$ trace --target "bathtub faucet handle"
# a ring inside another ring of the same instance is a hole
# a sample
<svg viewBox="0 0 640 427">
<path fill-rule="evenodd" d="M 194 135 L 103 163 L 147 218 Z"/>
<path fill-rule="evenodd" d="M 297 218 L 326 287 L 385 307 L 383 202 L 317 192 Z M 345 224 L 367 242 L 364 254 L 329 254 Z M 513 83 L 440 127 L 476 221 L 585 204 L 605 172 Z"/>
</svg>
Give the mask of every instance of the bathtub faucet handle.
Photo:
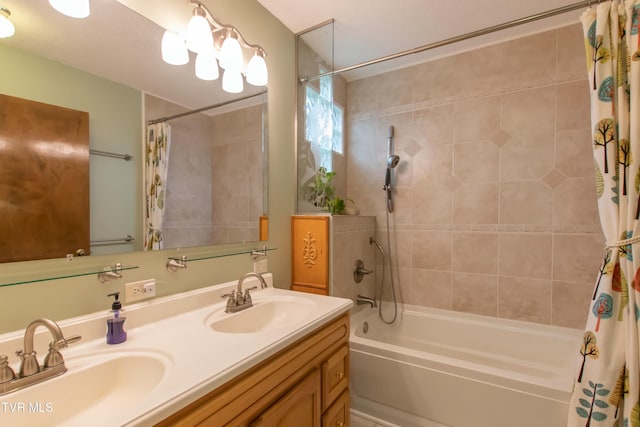
<svg viewBox="0 0 640 427">
<path fill-rule="evenodd" d="M 366 269 L 362 260 L 358 259 L 355 264 L 354 270 L 353 272 L 353 276 L 356 283 L 360 283 L 365 275 L 367 275 L 373 273 L 373 271 L 371 270 Z"/>
</svg>

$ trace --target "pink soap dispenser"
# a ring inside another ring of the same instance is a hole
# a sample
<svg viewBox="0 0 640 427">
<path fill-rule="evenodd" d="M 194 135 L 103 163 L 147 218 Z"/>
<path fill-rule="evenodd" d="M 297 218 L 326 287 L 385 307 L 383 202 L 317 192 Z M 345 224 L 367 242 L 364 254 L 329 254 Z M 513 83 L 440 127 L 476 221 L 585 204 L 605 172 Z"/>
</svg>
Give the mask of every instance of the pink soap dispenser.
<svg viewBox="0 0 640 427">
<path fill-rule="evenodd" d="M 119 298 L 119 292 L 108 294 L 108 296 L 114 296 L 114 301 L 112 304 L 112 308 L 111 312 L 114 316 L 107 319 L 107 329 L 106 340 L 107 344 L 118 344 L 127 340 L 127 333 L 124 329 L 124 323 L 127 317 L 121 316 L 122 307 Z"/>
</svg>

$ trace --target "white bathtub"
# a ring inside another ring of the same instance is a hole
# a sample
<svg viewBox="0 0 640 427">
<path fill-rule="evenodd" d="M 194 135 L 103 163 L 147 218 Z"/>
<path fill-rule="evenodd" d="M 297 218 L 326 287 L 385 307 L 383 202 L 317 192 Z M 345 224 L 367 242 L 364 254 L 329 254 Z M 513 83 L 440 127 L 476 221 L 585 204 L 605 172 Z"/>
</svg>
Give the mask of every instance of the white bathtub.
<svg viewBox="0 0 640 427">
<path fill-rule="evenodd" d="M 376 309 L 366 309 L 351 317 L 351 394 L 354 413 L 364 413 L 403 427 L 423 426 L 434 427 L 565 427 L 568 405 L 582 333 L 578 330 L 414 306 L 405 305 L 397 323 L 390 326 L 380 322 Z M 363 332 L 365 321 L 368 325 L 368 333 Z"/>
</svg>

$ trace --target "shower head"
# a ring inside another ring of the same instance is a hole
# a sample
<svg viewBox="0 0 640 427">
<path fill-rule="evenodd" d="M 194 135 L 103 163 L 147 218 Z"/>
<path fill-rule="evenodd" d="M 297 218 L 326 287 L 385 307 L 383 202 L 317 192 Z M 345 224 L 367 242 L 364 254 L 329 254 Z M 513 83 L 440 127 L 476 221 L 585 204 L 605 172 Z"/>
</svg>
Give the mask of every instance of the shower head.
<svg viewBox="0 0 640 427">
<path fill-rule="evenodd" d="M 398 164 L 400 160 L 400 158 L 399 156 L 394 154 L 389 156 L 387 162 L 387 167 L 390 168 L 395 168 Z"/>
</svg>

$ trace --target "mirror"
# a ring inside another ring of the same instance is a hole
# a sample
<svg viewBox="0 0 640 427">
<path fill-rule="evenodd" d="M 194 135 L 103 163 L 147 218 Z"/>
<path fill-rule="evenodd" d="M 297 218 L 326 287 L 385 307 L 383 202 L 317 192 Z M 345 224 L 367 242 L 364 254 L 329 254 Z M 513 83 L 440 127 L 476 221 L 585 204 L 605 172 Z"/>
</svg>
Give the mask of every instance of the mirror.
<svg viewBox="0 0 640 427">
<path fill-rule="evenodd" d="M 231 95 L 222 91 L 220 81 L 205 82 L 196 78 L 193 70 L 194 56 L 188 65 L 177 67 L 166 64 L 161 60 L 160 45 L 164 28 L 118 2 L 110 0 L 92 0 L 90 18 L 78 20 L 61 15 L 51 8 L 46 0 L 31 1 L 3 0 L 2 4 L 10 10 L 16 33 L 14 37 L 0 40 L 0 55 L 4 58 L 0 72 L 0 93 L 88 112 L 90 117 L 90 150 L 133 156 L 130 161 L 98 154 L 90 155 L 90 192 L 91 254 L 120 253 L 141 250 L 143 242 L 142 209 L 143 122 L 179 112 L 224 103 L 229 105 L 170 122 L 189 141 L 194 137 L 189 124 L 211 129 L 215 123 L 232 116 L 235 124 L 246 110 L 259 111 L 260 137 L 251 136 L 260 154 L 251 158 L 252 170 L 249 175 L 254 186 L 251 209 L 244 220 L 246 224 L 252 223 L 251 232 L 244 228 L 225 225 L 217 228 L 215 215 L 209 229 L 219 231 L 209 240 L 202 239 L 202 230 L 196 233 L 199 239 L 167 240 L 164 248 L 247 242 L 260 240 L 259 225 L 267 216 L 266 94 L 255 97 L 249 104 L 232 102 L 235 98 L 265 92 L 265 87 L 255 87 L 245 84 L 244 93 Z M 193 176 L 198 168 L 191 168 L 187 174 L 192 181 L 167 182 L 169 187 L 174 186 L 178 195 L 183 194 L 185 183 L 210 181 L 211 199 L 222 193 L 226 196 L 223 203 L 209 207 L 219 217 L 235 217 L 235 213 L 228 213 L 223 209 L 235 202 L 229 182 L 219 183 L 219 171 L 207 171 L 207 177 Z M 166 206 L 175 235 L 187 236 L 186 230 L 195 231 L 194 218 L 181 217 L 199 209 L 183 209 L 186 205 L 184 196 L 179 202 L 181 208 Z M 171 164 L 174 175 L 179 175 L 179 166 L 192 166 L 194 152 L 185 153 L 181 144 L 175 143 L 172 155 L 177 160 Z M 237 164 L 237 161 L 210 157 L 211 164 Z M 154 110 L 152 99 L 164 101 L 166 105 Z M 183 9 L 188 6 L 186 1 L 173 2 Z M 222 139 L 216 138 L 214 146 L 224 145 Z M 211 148 L 211 152 L 222 153 L 226 150 Z M 201 225 L 205 219 L 200 217 L 195 220 Z M 227 147 L 228 155 L 238 155 Z M 247 167 L 244 161 L 237 170 Z M 220 185 L 227 187 L 220 193 Z"/>
</svg>

